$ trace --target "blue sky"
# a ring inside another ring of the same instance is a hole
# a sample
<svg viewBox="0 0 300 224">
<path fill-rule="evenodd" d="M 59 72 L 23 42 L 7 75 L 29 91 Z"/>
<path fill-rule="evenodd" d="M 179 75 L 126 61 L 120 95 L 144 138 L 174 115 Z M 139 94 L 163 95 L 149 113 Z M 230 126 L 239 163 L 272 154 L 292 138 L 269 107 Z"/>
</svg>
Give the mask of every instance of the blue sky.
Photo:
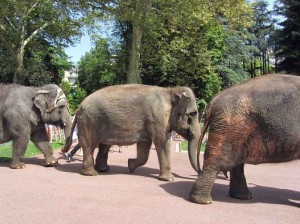
<svg viewBox="0 0 300 224">
<path fill-rule="evenodd" d="M 90 51 L 91 47 L 92 47 L 90 38 L 86 33 L 81 39 L 79 43 L 75 44 L 75 46 L 66 48 L 65 51 L 68 56 L 69 56 L 71 61 L 76 65 L 79 61 L 82 56 L 84 56 L 85 53 Z M 268 0 L 269 4 L 269 7 L 272 8 L 273 2 L 276 0 Z"/>
</svg>

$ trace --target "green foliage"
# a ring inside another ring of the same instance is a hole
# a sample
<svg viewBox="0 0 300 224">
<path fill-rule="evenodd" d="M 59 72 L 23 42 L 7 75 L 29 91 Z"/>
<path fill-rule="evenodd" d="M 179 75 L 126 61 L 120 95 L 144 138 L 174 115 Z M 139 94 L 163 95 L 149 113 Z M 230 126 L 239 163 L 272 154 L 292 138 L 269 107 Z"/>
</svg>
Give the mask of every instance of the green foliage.
<svg viewBox="0 0 300 224">
<path fill-rule="evenodd" d="M 13 79 L 13 63 L 12 65 L 11 60 L 10 56 L 5 48 L 1 47 L 1 41 L 0 44 L 0 83 L 12 83 Z"/>
<path fill-rule="evenodd" d="M 42 61 L 42 62 L 45 66 L 47 71 L 50 76 L 51 80 L 51 83 L 54 83 L 58 85 L 61 83 L 64 76 L 64 72 L 65 70 L 69 70 L 72 68 L 72 64 L 68 61 L 68 57 L 64 51 L 60 47 L 54 48 L 55 47 L 50 47 L 47 52 Z"/>
<path fill-rule="evenodd" d="M 180 145 L 180 151 L 182 151 L 187 152 L 188 150 L 188 142 L 187 141 L 183 141 L 179 143 Z M 201 150 L 200 148 L 201 152 L 203 152 L 205 151 L 205 144 L 201 144 Z"/>
<path fill-rule="evenodd" d="M 70 83 L 66 81 L 62 81 L 61 85 L 60 86 L 63 91 L 65 94 L 68 100 L 70 111 L 71 109 L 71 114 L 74 114 L 75 110 L 77 109 L 79 105 L 82 101 L 87 95 L 86 91 L 83 89 L 79 87 L 72 87 Z"/>
<path fill-rule="evenodd" d="M 113 63 L 111 59 L 111 55 L 109 50 L 109 46 L 106 40 L 100 37 L 95 43 L 95 47 L 90 50 L 90 52 L 86 53 L 84 57 L 82 57 L 80 61 L 78 66 L 79 70 L 78 80 L 80 87 L 84 89 L 88 95 L 95 91 L 106 86 L 114 84 L 115 80 L 115 74 L 113 71 Z"/>
<path fill-rule="evenodd" d="M 222 80 L 217 74 L 213 73 L 212 73 L 208 76 L 207 77 L 206 84 L 204 90 L 204 100 L 206 100 L 206 102 L 210 102 L 210 101 L 214 95 L 218 93 L 221 89 Z"/>
<path fill-rule="evenodd" d="M 64 70 L 68 70 L 71 68 L 71 64 L 68 60 L 67 56 L 60 48 L 48 47 L 46 42 L 44 45 L 40 45 L 39 48 L 34 47 L 28 48 L 24 57 L 24 70 L 26 73 L 25 85 L 40 86 L 51 83 L 60 84 L 62 79 L 64 75 Z"/>
<path fill-rule="evenodd" d="M 143 83 L 164 86 L 173 86 L 180 85 L 192 87 L 198 99 L 204 99 L 205 103 L 209 102 L 213 95 L 220 91 L 221 87 L 221 80 L 213 71 L 211 64 L 213 62 L 220 62 L 223 58 L 223 52 L 226 48 L 225 43 L 228 34 L 223 31 L 223 26 L 212 21 L 209 22 L 195 12 L 195 8 L 191 7 L 182 2 L 180 4 L 182 14 L 174 14 L 174 6 L 171 6 L 171 2 L 160 1 L 156 6 L 158 10 L 152 12 L 147 24 L 143 41 L 141 60 L 142 71 L 141 76 Z M 186 7 L 189 11 L 183 11 Z"/>
<path fill-rule="evenodd" d="M 253 19 L 255 22 L 254 26 L 250 30 L 254 37 L 252 44 L 258 49 L 258 53 L 254 54 L 254 59 L 258 62 L 259 72 L 258 70 L 259 75 L 264 75 L 270 73 L 270 70 L 268 65 L 271 50 L 271 46 L 270 37 L 274 29 L 274 21 L 271 17 L 271 13 L 268 9 L 268 2 L 263 0 L 259 0 L 261 1 L 256 1 L 253 5 L 254 14 L 253 15 Z M 257 71 L 253 71 L 252 76 L 257 73 Z"/>
<path fill-rule="evenodd" d="M 66 96 L 66 97 L 68 101 L 69 107 L 71 114 L 74 114 L 74 110 L 75 108 L 74 101 L 72 93 L 71 95 L 72 88 L 70 83 L 66 81 L 62 81 L 60 85 L 60 87 L 63 91 Z"/>
<path fill-rule="evenodd" d="M 82 101 L 87 95 L 86 91 L 83 89 L 78 87 L 71 90 L 72 93 L 70 97 L 70 101 L 72 102 L 70 105 L 71 111 L 73 111 L 74 112 L 78 107 Z"/>
<path fill-rule="evenodd" d="M 247 44 L 253 36 L 245 29 L 238 30 L 234 32 L 229 31 L 225 26 L 223 31 L 227 33 L 228 35 L 225 41 L 226 48 L 222 52 L 222 59 L 214 63 L 214 69 L 219 76 L 222 77 L 223 82 L 222 85 L 223 87 L 227 87 L 241 82 L 251 77 L 248 71 L 247 73 L 247 68 L 253 60 L 253 55 L 258 51 L 256 47 L 251 44 Z"/>
<path fill-rule="evenodd" d="M 67 98 L 70 96 L 71 88 L 72 88 L 70 83 L 66 81 L 62 81 L 60 85 L 60 87 L 63 91 Z"/>
<path fill-rule="evenodd" d="M 81 25 L 78 12 L 84 10 L 76 4 L 81 0 L 75 1 L 56 0 L 52 1 L 38 1 L 26 0 L 20 1 L 2 0 L 0 11 L 0 45 L 6 50 L 10 57 L 11 63 L 13 64 L 11 73 L 14 73 L 13 81 L 18 82 L 23 84 L 26 79 L 26 72 L 24 68 L 24 55 L 28 49 L 34 47 L 38 48 L 40 44 L 50 46 L 64 46 L 67 44 L 72 44 L 76 37 L 81 34 L 80 29 Z"/>
<path fill-rule="evenodd" d="M 51 78 L 46 70 L 46 66 L 42 64 L 38 61 L 32 60 L 29 64 L 27 69 L 28 73 L 27 78 L 28 76 L 28 84 L 32 86 L 42 86 L 51 82 Z"/>
<path fill-rule="evenodd" d="M 182 80 L 184 72 L 175 77 L 173 73 L 187 69 L 188 78 L 195 68 L 195 63 L 199 63 L 197 71 L 203 69 L 199 74 L 208 74 L 211 54 L 215 57 L 221 57 L 220 52 L 215 51 L 207 52 L 207 40 L 201 40 L 206 38 L 202 28 L 208 24 L 215 25 L 219 22 L 218 18 L 223 17 L 227 19 L 232 27 L 242 26 L 247 28 L 251 23 L 251 7 L 242 0 L 219 0 L 211 2 L 210 0 L 180 1 L 182 0 L 122 0 L 117 2 L 107 1 L 95 1 L 93 7 L 98 10 L 89 16 L 89 21 L 94 21 L 97 16 L 103 18 L 103 14 L 106 13 L 114 17 L 121 24 L 125 24 L 126 28 L 121 30 L 121 37 L 127 40 L 122 40 L 123 46 L 122 52 L 126 52 L 129 59 L 126 61 L 123 57 L 123 62 L 128 63 L 124 66 L 120 66 L 130 75 L 128 80 L 140 80 L 135 76 L 140 68 L 143 82 L 152 83 L 157 83 L 157 77 L 162 76 L 162 83 L 168 83 L 171 76 L 171 84 L 184 83 L 192 83 L 195 78 L 201 80 L 201 76 L 195 75 L 189 80 Z M 193 56 L 198 53 L 202 55 L 197 58 Z M 155 72 L 156 70 L 160 70 L 156 76 Z M 173 74 L 167 74 L 170 70 Z M 179 55 L 182 50 L 183 56 Z M 158 55 L 153 58 L 157 51 Z M 219 44 L 216 39 L 215 44 Z M 195 41 L 200 41 L 199 45 Z M 152 71 L 145 73 L 149 69 Z M 187 36 L 191 33 L 191 37 Z"/>
<path fill-rule="evenodd" d="M 298 0 L 278 0 L 279 4 L 277 8 L 277 13 L 283 17 L 283 21 L 278 24 L 282 27 L 278 29 L 276 36 L 276 52 L 277 60 L 279 61 L 277 70 L 289 73 L 300 75 L 300 12 L 300 5 Z"/>
</svg>

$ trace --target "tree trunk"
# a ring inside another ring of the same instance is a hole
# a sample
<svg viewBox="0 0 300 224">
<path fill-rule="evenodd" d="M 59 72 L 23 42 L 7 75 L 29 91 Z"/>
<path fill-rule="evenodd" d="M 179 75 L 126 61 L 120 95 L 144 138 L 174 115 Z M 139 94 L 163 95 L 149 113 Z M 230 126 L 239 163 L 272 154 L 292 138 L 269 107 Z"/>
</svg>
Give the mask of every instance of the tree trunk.
<svg viewBox="0 0 300 224">
<path fill-rule="evenodd" d="M 267 73 L 267 68 L 266 63 L 267 65 L 266 60 L 266 51 L 263 51 L 263 61 L 262 59 L 263 63 L 263 75 L 266 75 Z"/>
<path fill-rule="evenodd" d="M 269 54 L 267 54 L 267 69 L 269 75 L 270 73 L 270 61 Z"/>
<path fill-rule="evenodd" d="M 140 49 L 143 32 L 143 30 L 140 24 L 136 23 L 133 23 L 133 29 L 132 38 L 131 49 L 129 55 L 129 66 L 127 78 L 127 83 L 138 83 L 139 81 L 139 73 L 140 53 Z"/>
<path fill-rule="evenodd" d="M 14 73 L 13 82 L 14 83 L 24 84 L 25 80 L 24 67 L 24 46 L 19 47 L 21 48 L 16 49 L 16 51 L 14 59 L 15 69 Z"/>
<path fill-rule="evenodd" d="M 141 0 L 139 1 L 138 1 L 134 11 L 133 12 L 135 15 L 132 22 L 132 26 L 133 30 L 132 33 L 132 37 L 131 48 L 129 54 L 129 62 L 127 78 L 127 83 L 138 83 L 140 78 L 140 71 L 139 67 L 140 61 L 140 51 L 142 38 L 144 30 L 145 21 L 148 14 L 151 9 L 153 0 Z"/>
<path fill-rule="evenodd" d="M 263 64 L 264 64 L 263 61 L 263 52 L 262 55 L 261 54 L 259 60 L 260 60 L 259 64 L 260 62 L 260 68 L 259 66 L 260 72 L 260 76 L 262 76 L 264 74 L 263 69 L 264 71 Z"/>
</svg>

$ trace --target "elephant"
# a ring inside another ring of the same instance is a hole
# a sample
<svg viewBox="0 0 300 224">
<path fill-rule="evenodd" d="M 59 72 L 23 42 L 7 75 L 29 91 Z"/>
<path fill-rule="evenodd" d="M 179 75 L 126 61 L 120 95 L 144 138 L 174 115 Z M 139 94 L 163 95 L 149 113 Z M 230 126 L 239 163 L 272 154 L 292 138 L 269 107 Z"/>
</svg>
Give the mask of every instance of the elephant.
<svg viewBox="0 0 300 224">
<path fill-rule="evenodd" d="M 300 112 L 300 77 L 282 74 L 270 74 L 250 79 L 245 82 L 226 89 L 213 98 L 207 107 L 204 125 L 201 134 L 199 143 L 201 143 L 204 135 L 209 127 L 209 132 L 204 157 L 202 171 L 199 167 L 199 175 L 190 193 L 190 197 L 193 202 L 201 204 L 212 204 L 212 199 L 210 193 L 217 174 L 221 171 L 230 171 L 230 184 L 229 196 L 236 199 L 248 200 L 252 198 L 252 194 L 247 186 L 244 170 L 244 164 L 278 163 L 282 162 L 286 162 L 300 158 L 300 126 L 299 122 Z"/>
<path fill-rule="evenodd" d="M 107 163 L 109 149 L 113 145 L 128 145 L 137 144 L 137 157 L 133 159 L 128 159 L 129 172 L 133 172 L 138 167 L 143 165 L 147 162 L 152 142 L 155 145 L 158 157 L 160 170 L 159 179 L 166 181 L 171 181 L 175 178 L 171 171 L 170 153 L 171 135 L 173 130 L 185 138 L 188 142 L 189 157 L 192 165 L 195 170 L 197 169 L 197 154 L 198 140 L 200 136 L 200 126 L 198 118 L 198 110 L 194 93 L 190 88 L 181 86 L 175 87 L 162 87 L 138 84 L 126 84 L 122 85 L 116 85 L 103 88 L 86 97 L 80 105 L 76 112 L 75 118 L 73 122 L 73 130 L 76 124 L 78 128 L 78 139 L 83 151 L 83 162 L 82 175 L 94 176 L 101 172 L 109 170 Z M 98 147 L 99 148 L 94 166 L 94 150 Z M 71 141 L 68 147 L 61 149 L 64 153 L 68 151 L 71 144 Z"/>
<path fill-rule="evenodd" d="M 61 89 L 56 84 L 50 84 L 39 87 L 32 87 L 15 84 L 2 84 L 0 87 L 0 144 L 10 141 L 13 141 L 13 146 L 11 163 L 10 167 L 14 169 L 25 168 L 25 164 L 23 158 L 25 151 L 30 140 L 44 153 L 46 166 L 51 166 L 56 164 L 57 160 L 53 155 L 53 150 L 48 138 L 45 127 L 45 124 L 50 124 L 58 126 L 65 129 L 64 130 L 66 140 L 71 138 L 71 133 L 72 121 L 65 95 Z"/>
</svg>

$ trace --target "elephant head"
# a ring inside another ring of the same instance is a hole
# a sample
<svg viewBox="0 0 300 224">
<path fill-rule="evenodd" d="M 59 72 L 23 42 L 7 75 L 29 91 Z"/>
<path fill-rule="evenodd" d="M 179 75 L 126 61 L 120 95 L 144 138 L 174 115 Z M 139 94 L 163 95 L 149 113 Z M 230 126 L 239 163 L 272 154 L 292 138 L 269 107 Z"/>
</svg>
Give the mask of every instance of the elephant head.
<svg viewBox="0 0 300 224">
<path fill-rule="evenodd" d="M 39 110 L 41 114 L 41 118 L 43 122 L 54 125 L 59 126 L 64 129 L 66 141 L 71 137 L 71 132 L 72 120 L 70 114 L 67 100 L 65 95 L 61 89 L 56 85 L 50 84 L 44 86 L 39 90 L 37 91 L 33 97 L 33 103 Z"/>
<path fill-rule="evenodd" d="M 188 148 L 189 158 L 192 166 L 196 172 L 198 172 L 197 157 L 198 146 L 198 142 L 200 135 L 200 126 L 198 116 L 198 110 L 195 97 L 191 89 L 184 87 L 174 87 L 172 93 L 172 97 L 171 124 L 171 130 L 175 131 L 182 136 L 188 141 Z"/>
</svg>

